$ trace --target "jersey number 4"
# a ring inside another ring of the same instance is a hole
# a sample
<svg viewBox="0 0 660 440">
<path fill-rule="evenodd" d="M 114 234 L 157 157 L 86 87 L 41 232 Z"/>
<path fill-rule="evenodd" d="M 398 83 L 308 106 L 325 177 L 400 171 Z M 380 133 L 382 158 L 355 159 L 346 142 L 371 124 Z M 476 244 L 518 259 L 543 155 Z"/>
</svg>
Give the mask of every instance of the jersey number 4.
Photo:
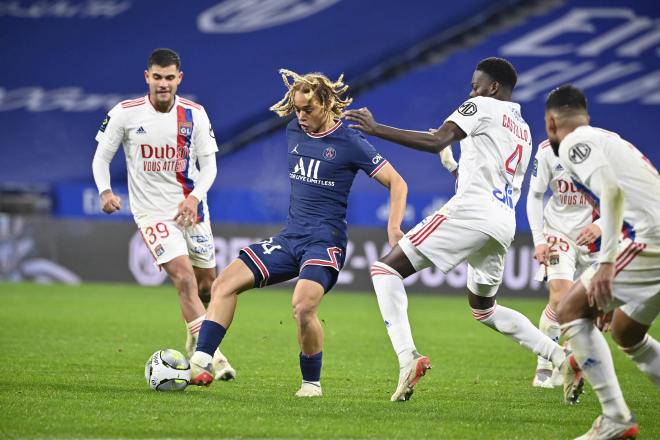
<svg viewBox="0 0 660 440">
<path fill-rule="evenodd" d="M 505 162 L 505 169 L 507 173 L 513 176 L 515 175 L 517 168 L 519 164 L 522 159 L 523 149 L 522 145 L 518 144 L 513 152 L 507 159 Z"/>
</svg>

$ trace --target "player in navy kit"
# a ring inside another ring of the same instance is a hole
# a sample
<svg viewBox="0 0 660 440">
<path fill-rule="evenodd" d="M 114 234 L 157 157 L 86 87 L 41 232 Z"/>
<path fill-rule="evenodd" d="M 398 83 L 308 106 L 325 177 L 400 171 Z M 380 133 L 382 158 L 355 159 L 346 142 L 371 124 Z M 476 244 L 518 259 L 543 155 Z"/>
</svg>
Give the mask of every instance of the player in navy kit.
<svg viewBox="0 0 660 440">
<path fill-rule="evenodd" d="M 288 90 L 283 99 L 270 108 L 282 117 L 295 112 L 296 118 L 287 125 L 288 167 L 291 189 L 289 213 L 285 226 L 277 235 L 243 248 L 237 259 L 222 272 L 213 284 L 211 302 L 201 330 L 197 350 L 191 359 L 193 384 L 209 385 L 214 378 L 210 357 L 222 340 L 232 320 L 239 293 L 250 289 L 278 283 L 298 277 L 292 300 L 293 313 L 298 330 L 302 384 L 295 396 L 304 397 L 321 396 L 320 376 L 322 361 L 323 330 L 316 313 L 323 295 L 334 286 L 344 262 L 347 239 L 346 209 L 349 192 L 356 174 L 360 169 L 390 190 L 390 213 L 388 223 L 388 241 L 394 246 L 403 235 L 400 226 L 404 214 L 407 191 L 406 183 L 395 170 L 358 131 L 345 127 L 339 119 L 343 111 L 353 100 L 344 96 L 348 88 L 340 78 L 334 83 L 318 72 L 302 76 L 287 70 L 281 70 L 282 77 Z"/>
</svg>

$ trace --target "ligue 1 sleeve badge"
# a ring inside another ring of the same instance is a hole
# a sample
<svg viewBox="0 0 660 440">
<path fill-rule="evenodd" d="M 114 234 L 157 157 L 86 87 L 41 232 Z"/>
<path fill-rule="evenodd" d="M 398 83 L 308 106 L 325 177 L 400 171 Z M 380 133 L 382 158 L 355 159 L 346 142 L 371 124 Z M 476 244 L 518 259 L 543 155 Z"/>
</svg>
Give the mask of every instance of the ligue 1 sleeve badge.
<svg viewBox="0 0 660 440">
<path fill-rule="evenodd" d="M 323 157 L 327 160 L 331 160 L 335 158 L 336 154 L 336 150 L 332 147 L 330 146 L 325 149 L 323 153 Z"/>
<path fill-rule="evenodd" d="M 108 115 L 107 114 L 101 125 L 98 131 L 105 132 L 106 129 L 110 120 L 110 116 Z"/>
</svg>

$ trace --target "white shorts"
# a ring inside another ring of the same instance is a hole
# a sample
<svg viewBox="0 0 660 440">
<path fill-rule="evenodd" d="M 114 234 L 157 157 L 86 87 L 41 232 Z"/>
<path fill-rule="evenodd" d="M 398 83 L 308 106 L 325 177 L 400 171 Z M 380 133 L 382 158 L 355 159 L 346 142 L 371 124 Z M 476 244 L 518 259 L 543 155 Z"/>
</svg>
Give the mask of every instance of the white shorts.
<svg viewBox="0 0 660 440">
<path fill-rule="evenodd" d="M 449 218 L 437 212 L 417 225 L 402 238 L 398 243 L 417 272 L 435 264 L 445 274 L 466 259 L 468 263 L 467 286 L 472 293 L 479 296 L 490 297 L 495 295 L 502 280 L 505 259 L 507 251 L 506 247 L 486 233 L 469 228 L 467 222 Z"/>
<path fill-rule="evenodd" d="M 597 261 L 597 253 L 590 253 L 586 246 L 579 246 L 572 240 L 560 232 L 552 229 L 547 229 L 545 235 L 550 251 L 548 265 L 541 265 L 535 277 L 535 281 L 549 281 L 557 279 L 564 280 L 573 281 L 579 278 L 582 273 Z"/>
<path fill-rule="evenodd" d="M 145 243 L 151 252 L 158 265 L 166 263 L 181 255 L 189 256 L 192 266 L 203 268 L 216 268 L 215 253 L 215 245 L 209 220 L 205 220 L 185 229 L 172 220 L 159 221 L 141 220 L 138 226 Z"/>
<path fill-rule="evenodd" d="M 642 324 L 651 325 L 660 311 L 660 244 L 649 245 L 626 239 L 620 243 L 616 263 L 616 273 L 613 285 L 614 293 L 614 300 L 610 309 L 620 306 L 621 310 L 632 319 Z M 585 287 L 588 287 L 591 280 L 597 269 L 597 264 L 588 269 L 580 278 Z"/>
</svg>

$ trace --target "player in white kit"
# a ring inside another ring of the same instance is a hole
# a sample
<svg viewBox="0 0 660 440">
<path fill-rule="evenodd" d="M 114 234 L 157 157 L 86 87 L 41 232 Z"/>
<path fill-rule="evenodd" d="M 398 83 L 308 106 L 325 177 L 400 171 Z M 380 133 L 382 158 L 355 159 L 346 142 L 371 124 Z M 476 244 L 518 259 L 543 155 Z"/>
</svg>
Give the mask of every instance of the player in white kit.
<svg viewBox="0 0 660 440">
<path fill-rule="evenodd" d="M 120 200 L 111 189 L 109 166 L 120 144 L 123 145 L 127 164 L 130 207 L 143 238 L 158 265 L 167 272 L 178 292 L 183 317 L 187 325 L 186 348 L 190 356 L 194 350 L 205 311 L 202 299 L 210 298 L 211 285 L 216 276 L 215 248 L 206 201 L 206 194 L 217 174 L 215 155 L 218 149 L 209 119 L 203 106 L 175 95 L 183 76 L 179 55 L 170 49 L 156 49 L 151 54 L 144 75 L 150 94 L 141 98 L 120 102 L 108 113 L 96 136 L 98 144 L 93 161 L 93 173 L 100 196 L 103 211 L 110 214 L 120 209 Z M 214 360 L 218 378 L 229 380 L 235 376 L 235 372 L 223 355 L 217 350 Z"/>
<path fill-rule="evenodd" d="M 565 354 L 562 348 L 542 333 L 523 314 L 496 304 L 495 296 L 502 279 L 505 256 L 515 232 L 515 207 L 532 149 L 530 130 L 520 113 L 520 105 L 509 100 L 516 82 L 516 71 L 509 62 L 500 58 L 488 58 L 478 64 L 472 78 L 470 98 L 445 120 L 438 130 L 426 132 L 402 130 L 376 123 L 367 109 L 348 111 L 346 116 L 357 123 L 353 127 L 382 138 L 419 150 L 438 153 L 455 141 L 460 141 L 461 151 L 456 195 L 438 211 L 424 220 L 405 235 L 389 254 L 372 265 L 371 274 L 381 312 L 400 365 L 400 374 L 397 389 L 391 397 L 392 401 L 409 400 L 418 381 L 430 366 L 430 360 L 416 351 L 407 314 L 407 299 L 403 279 L 434 264 L 445 273 L 464 261 L 468 262 L 467 294 L 474 318 L 558 365 L 563 363 Z"/>
<path fill-rule="evenodd" d="M 575 184 L 592 199 L 601 216 L 601 248 L 597 264 L 588 269 L 573 285 L 558 307 L 558 316 L 562 333 L 573 351 L 564 369 L 565 384 L 574 382 L 576 376 L 584 375 L 590 382 L 601 404 L 602 412 L 591 429 L 579 439 L 603 440 L 636 438 L 638 426 L 623 398 L 607 342 L 594 323 L 596 316 L 613 312 L 611 324 L 612 338 L 656 385 L 660 387 L 660 343 L 647 334 L 660 309 L 660 176 L 652 164 L 631 144 L 615 133 L 590 126 L 585 95 L 578 89 L 568 85 L 554 90 L 546 99 L 546 129 L 553 149 L 572 176 Z M 569 403 L 578 399 L 575 394 L 570 396 Z"/>
<path fill-rule="evenodd" d="M 587 196 L 580 192 L 573 183 L 568 172 L 563 168 L 546 138 L 538 147 L 534 162 L 527 200 L 527 213 L 535 247 L 534 258 L 541 263 L 536 279 L 540 281 L 547 281 L 549 292 L 549 301 L 539 320 L 539 329 L 556 342 L 560 340 L 560 330 L 556 315 L 557 305 L 569 289 L 575 279 L 595 261 L 599 247 L 600 229 L 598 225 L 598 217 Z M 537 366 L 532 384 L 534 387 L 551 388 L 561 383 L 561 376 L 551 363 L 542 357 L 538 357 Z M 542 199 L 549 187 L 552 194 L 544 208 Z"/>
</svg>

